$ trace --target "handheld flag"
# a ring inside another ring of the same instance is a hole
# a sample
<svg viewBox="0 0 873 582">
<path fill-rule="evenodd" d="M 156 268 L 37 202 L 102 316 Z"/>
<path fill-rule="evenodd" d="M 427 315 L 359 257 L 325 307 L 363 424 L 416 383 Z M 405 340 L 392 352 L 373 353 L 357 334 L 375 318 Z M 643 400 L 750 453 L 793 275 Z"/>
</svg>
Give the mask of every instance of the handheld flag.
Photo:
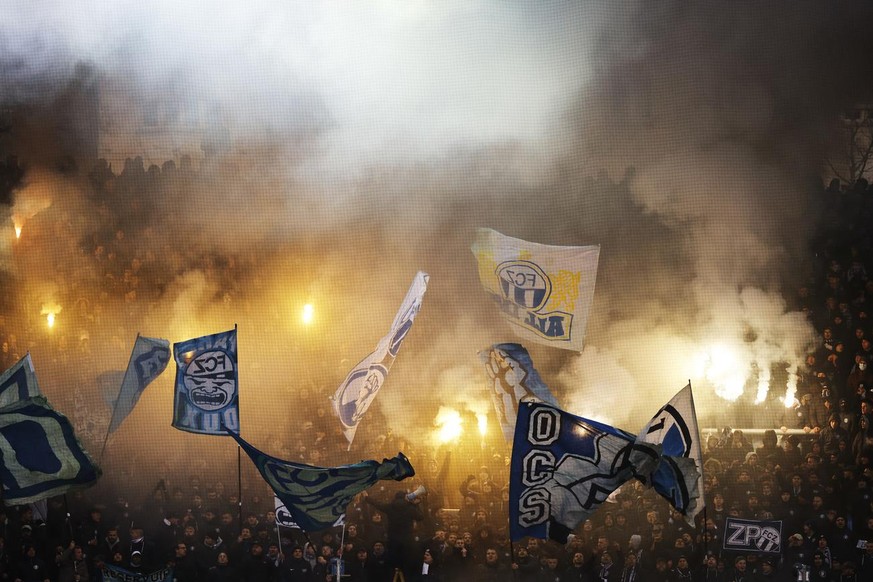
<svg viewBox="0 0 873 582">
<path fill-rule="evenodd" d="M 29 352 L 15 364 L 0 375 L 0 408 L 7 406 L 16 402 L 40 395 L 39 388 Z"/>
<path fill-rule="evenodd" d="M 165 370 L 170 358 L 169 341 L 164 339 L 152 338 L 137 336 L 119 392 L 113 408 L 113 413 L 108 430 L 110 434 L 115 431 L 133 410 L 145 388 Z"/>
<path fill-rule="evenodd" d="M 225 428 L 235 431 L 239 431 L 239 406 L 237 352 L 237 335 L 235 330 L 197 338 L 174 344 L 174 356 L 177 366 L 173 426 L 181 430 L 203 434 L 227 436 Z"/>
<path fill-rule="evenodd" d="M 510 475 L 510 536 L 513 541 L 528 536 L 565 542 L 569 533 L 586 518 L 622 484 L 633 477 L 647 477 L 657 466 L 659 454 L 658 446 L 639 442 L 630 434 L 610 426 L 575 416 L 544 403 L 522 402 L 519 406 L 512 452 Z"/>
<path fill-rule="evenodd" d="M 385 459 L 380 463 L 374 460 L 362 461 L 355 464 L 329 468 L 324 468 L 277 459 L 260 451 L 245 441 L 236 432 L 228 431 L 244 451 L 248 454 L 263 477 L 286 508 L 292 521 L 305 531 L 315 531 L 329 527 L 341 522 L 347 506 L 354 496 L 370 487 L 378 481 L 391 479 L 398 481 L 414 476 L 415 472 L 408 460 L 402 453 L 391 459 Z"/>
<path fill-rule="evenodd" d="M 645 442 L 661 445 L 663 456 L 659 465 L 651 477 L 651 484 L 657 493 L 668 500 L 672 506 L 685 515 L 687 521 L 693 526 L 695 516 L 703 509 L 702 464 L 702 449 L 691 387 L 689 383 L 664 405 L 640 433 L 638 439 Z"/>
<path fill-rule="evenodd" d="M 374 351 L 358 363 L 347 376 L 331 399 L 334 412 L 341 422 L 343 433 L 351 447 L 359 422 L 368 409 L 384 382 L 405 337 L 409 331 L 420 308 L 430 276 L 423 272 L 418 272 L 406 295 L 387 335 L 382 338 Z"/>
<path fill-rule="evenodd" d="M 102 473 L 92 461 L 76 438 L 71 424 L 65 416 L 52 408 L 43 396 L 36 396 L 13 404 L 0 409 L 0 482 L 2 482 L 4 503 L 9 506 L 26 504 L 65 493 L 70 490 L 86 488 L 94 484 Z"/>
<path fill-rule="evenodd" d="M 471 249 L 477 260 L 480 281 L 485 290 L 499 306 L 503 318 L 510 322 L 519 337 L 541 344 L 581 352 L 590 307 L 593 297 L 600 250 L 599 246 L 564 247 L 538 244 L 506 236 L 491 229 L 480 228 Z"/>
<path fill-rule="evenodd" d="M 491 397 L 506 440 L 512 440 L 519 402 L 526 400 L 541 401 L 556 407 L 558 403 L 535 369 L 529 354 L 523 346 L 513 343 L 493 344 L 490 349 L 479 353 L 480 359 L 484 365 L 491 384 Z"/>
</svg>

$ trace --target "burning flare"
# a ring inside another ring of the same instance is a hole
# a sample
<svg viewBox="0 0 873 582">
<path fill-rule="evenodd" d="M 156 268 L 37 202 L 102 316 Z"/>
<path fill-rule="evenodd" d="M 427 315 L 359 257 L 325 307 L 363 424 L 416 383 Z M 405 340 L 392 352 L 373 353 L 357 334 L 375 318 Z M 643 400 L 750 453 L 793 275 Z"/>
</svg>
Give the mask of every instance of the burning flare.
<svg viewBox="0 0 873 582">
<path fill-rule="evenodd" d="M 463 421 L 459 412 L 452 408 L 441 406 L 433 423 L 437 428 L 434 432 L 435 441 L 439 444 L 444 444 L 457 441 L 463 433 L 462 425 Z"/>
<path fill-rule="evenodd" d="M 55 323 L 56 315 L 60 313 L 62 309 L 60 305 L 56 304 L 44 304 L 41 309 L 41 315 L 45 315 L 47 319 L 47 324 L 50 329 L 54 327 Z"/>
</svg>

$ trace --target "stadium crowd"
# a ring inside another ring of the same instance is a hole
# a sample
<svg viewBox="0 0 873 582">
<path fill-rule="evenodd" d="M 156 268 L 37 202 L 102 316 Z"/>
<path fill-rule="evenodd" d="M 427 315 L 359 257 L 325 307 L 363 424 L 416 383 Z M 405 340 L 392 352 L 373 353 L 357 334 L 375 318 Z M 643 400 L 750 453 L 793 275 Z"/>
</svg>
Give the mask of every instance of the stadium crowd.
<svg viewBox="0 0 873 582">
<path fill-rule="evenodd" d="M 108 496 L 105 488 L 73 492 L 40 504 L 8 508 L 0 514 L 0 581 L 107 581 L 106 564 L 142 575 L 172 566 L 176 581 L 375 582 L 415 581 L 660 582 L 873 581 L 873 394 L 873 324 L 872 199 L 867 193 L 821 190 L 853 222 L 827 231 L 816 244 L 814 277 L 798 289 L 793 308 L 805 311 L 821 336 L 798 378 L 797 401 L 783 422 L 754 442 L 737 429 L 708 437 L 704 451 L 704 492 L 706 507 L 693 527 L 656 494 L 638 483 L 629 483 L 574 532 L 566 544 L 534 539 L 509 542 L 506 451 L 485 449 L 462 470 L 466 477 L 447 479 L 450 454 L 421 450 L 387 431 L 374 437 L 376 450 L 403 450 L 420 470 L 414 480 L 382 485 L 358 496 L 348 508 L 344 526 L 308 533 L 277 525 L 272 493 L 263 481 L 247 480 L 245 488 L 228 485 L 229 476 L 203 471 L 180 481 L 170 474 L 153 476 L 157 485 L 145 495 L 132 495 L 120 488 Z M 124 242 L 125 232 L 108 221 L 104 234 L 82 244 L 104 270 L 102 294 L 129 304 L 148 300 L 160 285 L 142 286 L 141 281 L 165 280 L 159 257 L 138 255 Z M 144 169 L 141 160 L 130 160 L 118 176 L 102 161 L 88 175 L 95 197 L 126 197 L 128 191 L 183 188 L 194 172 L 189 161 Z M 323 465 L 338 428 L 326 405 L 317 407 L 292 441 L 282 444 L 288 459 Z M 723 549 L 727 517 L 782 521 L 782 542 L 777 552 L 738 552 Z M 0 360 L 4 369 L 17 361 L 29 342 L 1 325 Z M 235 301 L 234 263 L 218 257 L 200 257 L 227 283 L 225 301 Z M 83 326 L 103 317 L 99 302 L 71 301 Z M 59 350 L 88 355 L 87 334 L 58 344 Z"/>
</svg>

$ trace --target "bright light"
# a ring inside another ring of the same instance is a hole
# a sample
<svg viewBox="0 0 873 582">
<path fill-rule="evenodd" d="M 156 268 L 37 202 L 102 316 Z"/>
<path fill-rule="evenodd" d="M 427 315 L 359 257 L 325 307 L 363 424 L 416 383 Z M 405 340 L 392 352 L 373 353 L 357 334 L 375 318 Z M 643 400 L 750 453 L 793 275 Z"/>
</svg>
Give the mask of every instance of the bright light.
<svg viewBox="0 0 873 582">
<path fill-rule="evenodd" d="M 22 229 L 22 225 L 16 223 L 14 226 L 15 233 L 16 237 L 16 239 L 19 239 L 21 235 Z"/>
<path fill-rule="evenodd" d="M 302 315 L 301 317 L 302 321 L 306 326 L 312 323 L 314 316 L 314 308 L 312 304 L 305 304 L 303 307 Z"/>
<path fill-rule="evenodd" d="M 488 422 L 487 415 L 484 413 L 477 412 L 476 415 L 478 427 L 480 435 L 485 436 L 487 432 Z"/>
<path fill-rule="evenodd" d="M 700 355 L 700 362 L 699 375 L 705 377 L 714 387 L 717 395 L 729 401 L 735 401 L 742 395 L 746 380 L 746 376 L 742 362 L 734 350 L 724 344 L 712 345 L 705 353 Z"/>
<path fill-rule="evenodd" d="M 463 432 L 462 427 L 463 422 L 460 414 L 457 410 L 446 407 L 440 407 L 437 416 L 434 421 L 434 424 L 437 428 L 435 432 L 436 441 L 441 444 L 445 444 L 453 441 L 457 441 Z"/>
<path fill-rule="evenodd" d="M 61 312 L 62 309 L 60 305 L 56 304 L 43 304 L 41 311 L 41 315 L 45 315 L 47 318 L 47 324 L 50 329 L 54 327 L 56 315 Z"/>
</svg>

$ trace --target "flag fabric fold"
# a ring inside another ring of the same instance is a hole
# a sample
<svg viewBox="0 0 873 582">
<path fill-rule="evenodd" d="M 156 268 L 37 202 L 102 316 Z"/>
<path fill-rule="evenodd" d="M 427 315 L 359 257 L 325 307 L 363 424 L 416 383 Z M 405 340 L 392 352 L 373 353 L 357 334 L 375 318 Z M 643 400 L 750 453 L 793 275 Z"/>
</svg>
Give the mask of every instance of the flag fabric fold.
<svg viewBox="0 0 873 582">
<path fill-rule="evenodd" d="M 557 401 L 534 367 L 530 355 L 523 346 L 513 343 L 494 344 L 487 350 L 478 353 L 485 368 L 490 384 L 490 393 L 500 425 L 507 441 L 512 440 L 514 432 L 519 402 L 529 400 L 543 402 L 558 407 Z"/>
<path fill-rule="evenodd" d="M 113 406 L 113 412 L 108 431 L 112 433 L 117 429 L 132 411 L 146 387 L 166 369 L 170 358 L 169 341 L 164 339 L 137 336 L 117 398 Z"/>
<path fill-rule="evenodd" d="M 603 503 L 611 493 L 628 480 L 635 477 L 647 478 L 657 466 L 660 453 L 660 446 L 638 441 L 633 435 L 614 427 L 573 415 L 545 403 L 521 402 L 518 409 L 510 468 L 510 536 L 513 541 L 528 536 L 544 539 L 549 538 L 565 544 L 569 533 Z"/>
<path fill-rule="evenodd" d="M 20 505 L 63 494 L 71 490 L 87 488 L 94 484 L 102 473 L 92 461 L 75 436 L 72 425 L 64 415 L 54 410 L 43 396 L 35 396 L 0 409 L 0 479 L 3 489 L 3 500 L 6 505 Z"/>
<path fill-rule="evenodd" d="M 385 459 L 380 463 L 372 459 L 349 465 L 324 468 L 277 459 L 258 450 L 232 431 L 227 431 L 250 457 L 260 473 L 273 490 L 275 495 L 284 505 L 292 521 L 304 531 L 317 531 L 340 523 L 348 505 L 354 496 L 370 487 L 380 480 L 402 480 L 415 475 L 413 467 L 402 453 L 391 459 Z"/>
<path fill-rule="evenodd" d="M 28 353 L 15 364 L 0 375 L 0 408 L 13 404 L 19 401 L 40 395 L 40 390 L 36 378 L 30 354 Z"/>
<path fill-rule="evenodd" d="M 359 423 L 384 383 L 401 345 L 421 307 L 422 301 L 428 285 L 429 275 L 418 271 L 395 317 L 388 334 L 382 338 L 373 352 L 368 355 L 355 366 L 331 398 L 332 408 L 341 423 L 343 433 L 351 447 Z"/>
<path fill-rule="evenodd" d="M 519 337 L 544 345 L 581 352 L 591 303 L 593 298 L 600 250 L 599 245 L 583 246 L 556 246 L 534 243 L 506 236 L 492 229 L 480 228 L 471 249 L 477 260 L 480 281 L 484 289 L 499 306 L 502 317 L 510 323 Z"/>
<path fill-rule="evenodd" d="M 683 514 L 688 522 L 693 526 L 695 516 L 703 509 L 702 462 L 702 450 L 691 386 L 689 383 L 653 416 L 651 421 L 643 428 L 638 437 L 642 441 L 662 446 L 662 458 L 656 470 L 651 476 L 651 485 L 657 493 L 669 501 L 671 505 Z"/>
<path fill-rule="evenodd" d="M 237 339 L 236 328 L 229 331 L 197 338 L 174 344 L 174 357 L 177 367 L 175 386 L 174 413 L 172 426 L 184 431 L 209 435 L 228 436 L 225 428 L 239 432 L 239 403 L 238 380 Z"/>
</svg>

